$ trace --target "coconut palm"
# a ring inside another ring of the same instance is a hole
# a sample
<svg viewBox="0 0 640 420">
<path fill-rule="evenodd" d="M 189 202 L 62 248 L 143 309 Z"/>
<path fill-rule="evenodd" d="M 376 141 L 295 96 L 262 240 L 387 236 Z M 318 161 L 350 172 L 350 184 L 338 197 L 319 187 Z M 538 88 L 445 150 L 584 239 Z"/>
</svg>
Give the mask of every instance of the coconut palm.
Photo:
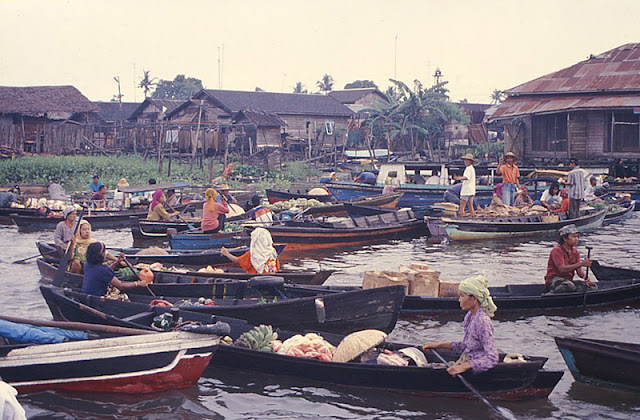
<svg viewBox="0 0 640 420">
<path fill-rule="evenodd" d="M 307 94 L 308 92 L 308 90 L 307 90 L 302 82 L 296 82 L 296 85 L 294 86 L 293 93 Z"/>
<path fill-rule="evenodd" d="M 326 94 L 332 90 L 334 83 L 333 77 L 328 74 L 325 74 L 320 81 L 317 82 L 317 85 L 320 90 Z"/>
<path fill-rule="evenodd" d="M 491 95 L 491 104 L 496 104 L 500 103 L 504 101 L 506 95 L 504 91 L 498 89 L 494 89 L 493 93 Z"/>
<path fill-rule="evenodd" d="M 150 71 L 148 70 L 143 70 L 143 76 L 140 81 L 138 87 L 143 89 L 145 99 L 148 98 L 150 93 L 153 86 L 157 85 L 157 81 L 156 83 L 157 78 L 153 77 L 153 79 L 150 75 Z"/>
</svg>

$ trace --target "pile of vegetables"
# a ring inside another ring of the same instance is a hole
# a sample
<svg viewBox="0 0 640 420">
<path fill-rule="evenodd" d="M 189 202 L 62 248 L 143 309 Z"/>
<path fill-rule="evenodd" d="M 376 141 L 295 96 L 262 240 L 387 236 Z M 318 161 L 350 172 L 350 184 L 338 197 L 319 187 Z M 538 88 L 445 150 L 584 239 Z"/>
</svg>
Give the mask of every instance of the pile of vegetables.
<svg viewBox="0 0 640 420">
<path fill-rule="evenodd" d="M 223 233 L 240 232 L 243 230 L 243 227 L 237 224 L 233 223 L 225 222 L 224 226 L 221 232 Z"/>
<path fill-rule="evenodd" d="M 273 350 L 279 354 L 283 354 L 298 357 L 302 357 L 327 361 L 331 361 L 336 348 L 326 341 L 319 335 L 315 333 L 308 333 L 303 336 L 298 334 L 282 342 L 277 340 L 273 342 Z"/>
<path fill-rule="evenodd" d="M 303 209 L 311 207 L 316 207 L 330 204 L 328 203 L 321 202 L 315 199 L 297 198 L 299 199 L 291 199 L 287 201 L 283 201 L 277 202 L 268 206 L 272 210 L 289 210 L 293 208 L 301 208 Z"/>
<path fill-rule="evenodd" d="M 260 351 L 269 352 L 273 352 L 272 343 L 276 342 L 278 337 L 277 332 L 274 332 L 272 326 L 268 325 L 260 325 L 247 332 L 243 333 L 235 342 L 236 346 Z"/>
</svg>

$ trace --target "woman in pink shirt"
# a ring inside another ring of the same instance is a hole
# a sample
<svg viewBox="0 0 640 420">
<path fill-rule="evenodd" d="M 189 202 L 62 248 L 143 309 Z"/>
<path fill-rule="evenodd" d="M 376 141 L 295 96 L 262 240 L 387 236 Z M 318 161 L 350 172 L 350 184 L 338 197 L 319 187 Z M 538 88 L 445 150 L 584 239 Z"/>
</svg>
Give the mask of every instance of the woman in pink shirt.
<svg viewBox="0 0 640 420">
<path fill-rule="evenodd" d="M 205 192 L 205 197 L 206 201 L 203 205 L 203 213 L 201 226 L 204 233 L 214 233 L 219 231 L 224 226 L 220 226 L 219 219 L 220 214 L 225 214 L 229 212 L 229 207 L 223 195 L 221 204 L 216 201 L 217 192 L 212 188 L 208 188 Z"/>
</svg>

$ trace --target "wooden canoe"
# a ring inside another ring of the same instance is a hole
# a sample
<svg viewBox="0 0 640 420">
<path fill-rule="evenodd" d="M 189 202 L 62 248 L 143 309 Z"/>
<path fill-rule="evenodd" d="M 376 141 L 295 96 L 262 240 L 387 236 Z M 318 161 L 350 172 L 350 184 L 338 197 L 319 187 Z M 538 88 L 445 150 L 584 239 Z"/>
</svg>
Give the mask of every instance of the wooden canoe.
<svg viewBox="0 0 640 420">
<path fill-rule="evenodd" d="M 142 218 L 148 214 L 148 209 L 137 209 L 133 210 L 108 211 L 106 210 L 92 210 L 84 214 L 83 219 L 89 221 L 93 230 L 104 229 L 125 228 L 130 226 L 130 217 L 134 216 Z M 13 214 L 11 216 L 13 221 L 18 227 L 22 231 L 54 230 L 59 222 L 63 220 L 62 216 L 56 217 L 33 216 Z M 187 203 L 175 207 L 176 210 L 181 210 L 192 203 Z"/>
<path fill-rule="evenodd" d="M 426 234 L 427 230 L 423 220 L 416 219 L 411 211 L 402 211 L 373 216 L 355 217 L 349 220 L 331 223 L 304 220 L 287 222 L 283 225 L 276 225 L 268 227 L 274 242 L 287 244 L 287 250 L 302 250 L 343 247 L 376 243 L 405 237 L 420 236 Z"/>
<path fill-rule="evenodd" d="M 134 241 L 137 240 L 167 240 L 168 236 L 167 229 L 174 229 L 178 232 L 188 231 L 190 225 L 197 229 L 200 227 L 201 222 L 196 220 L 188 221 L 173 220 L 167 221 L 153 221 L 132 216 L 130 219 L 131 223 L 131 230 Z"/>
<path fill-rule="evenodd" d="M 235 271 L 233 269 L 224 267 L 224 273 L 213 273 L 199 272 L 195 271 L 186 273 L 154 270 L 154 281 L 150 286 L 152 290 L 158 294 L 163 294 L 172 295 L 153 289 L 162 284 L 209 284 L 224 280 L 248 281 L 250 278 L 266 276 L 266 274 L 247 273 L 241 270 Z M 315 272 L 301 271 L 290 271 L 284 270 L 277 273 L 277 276 L 284 278 L 286 284 L 322 285 L 334 271 L 332 270 L 323 270 Z M 57 263 L 48 262 L 43 259 L 37 259 L 37 265 L 43 279 L 53 281 L 58 268 Z M 81 287 L 83 275 L 77 274 L 65 272 L 65 283 L 59 286 L 77 287 Z"/>
<path fill-rule="evenodd" d="M 311 215 L 317 217 L 321 216 L 326 217 L 333 217 L 346 216 L 350 214 L 356 214 L 354 206 L 365 206 L 368 208 L 372 208 L 391 209 L 395 208 L 402 197 L 404 193 L 394 193 L 390 194 L 363 197 L 328 205 L 307 208 L 303 212 L 304 215 Z"/>
<path fill-rule="evenodd" d="M 500 217 L 461 217 L 451 218 L 443 217 L 442 222 L 449 238 L 453 241 L 466 241 L 500 239 L 547 235 L 557 235 L 558 230 L 565 225 L 574 224 L 580 232 L 596 228 L 601 226 L 606 214 L 606 209 L 582 211 L 580 218 L 568 219 L 567 213 L 558 213 L 559 220 L 554 222 L 546 222 L 542 220 L 543 215 Z"/>
<path fill-rule="evenodd" d="M 640 344 L 571 337 L 564 338 L 555 337 L 556 344 L 575 380 L 593 385 L 620 388 L 640 392 Z"/>
<path fill-rule="evenodd" d="M 150 263 L 159 262 L 168 265 L 175 265 L 196 266 L 200 267 L 210 265 L 227 265 L 231 262 L 217 250 L 183 251 L 167 250 L 168 254 L 148 255 L 136 255 L 142 249 L 136 248 L 109 248 L 115 252 L 123 252 L 128 260 L 133 264 L 141 263 Z M 38 249 L 46 261 L 56 262 L 60 257 L 56 256 L 52 259 L 51 255 L 55 250 L 55 246 L 42 242 L 37 242 Z M 229 251 L 236 256 L 241 256 L 244 252 L 248 251 L 248 247 L 243 247 Z M 274 247 L 279 255 L 284 249 L 286 244 L 275 244 Z"/>
<path fill-rule="evenodd" d="M 243 319 L 253 324 L 270 324 L 276 327 L 297 331 L 308 329 L 346 334 L 364 329 L 377 329 L 389 333 L 395 326 L 405 292 L 404 286 L 391 286 L 369 290 L 344 292 L 319 297 L 284 299 L 264 303 L 257 300 L 223 299 L 215 300 L 215 306 L 203 305 L 186 305 L 179 308 L 183 321 L 209 319 L 214 315 Z M 131 327 L 148 327 L 157 312 L 156 307 L 148 304 L 155 298 L 137 295 L 129 295 L 134 302 L 117 301 L 51 286 L 43 285 L 39 288 L 55 319 L 94 323 L 83 315 L 75 318 L 60 314 L 67 310 L 75 313 L 79 310 L 90 315 L 92 320 L 95 315 L 90 309 L 108 313 L 130 323 L 117 323 L 112 325 Z M 177 299 L 165 297 L 169 301 Z"/>
<path fill-rule="evenodd" d="M 598 280 L 603 281 L 625 280 L 628 279 L 640 279 L 640 270 L 620 268 L 605 265 L 601 265 L 598 260 L 594 260 L 591 266 L 591 270 Z"/>
<path fill-rule="evenodd" d="M 607 211 L 604 219 L 603 224 L 607 224 L 616 223 L 624 220 L 633 215 L 633 211 L 635 210 L 636 200 L 628 202 L 622 203 L 620 209 L 616 211 Z"/>
<path fill-rule="evenodd" d="M 64 342 L 51 344 L 0 346 L 0 374 L 5 382 L 17 389 L 20 394 L 48 391 L 87 392 L 100 392 L 140 394 L 194 386 L 207 367 L 218 345 L 219 337 L 211 335 L 202 335 L 185 332 L 167 332 L 155 334 L 135 335 Z"/>
<path fill-rule="evenodd" d="M 208 375 L 215 375 L 219 368 L 271 374 L 276 383 L 282 377 L 297 378 L 303 381 L 319 381 L 335 386 L 336 384 L 359 388 L 375 389 L 434 397 L 474 398 L 468 389 L 456 378 L 449 376 L 445 369 L 433 365 L 421 366 L 393 366 L 361 363 L 357 360 L 349 363 L 329 362 L 243 348 L 231 345 L 219 346 L 212 359 Z M 467 379 L 485 395 L 491 398 L 513 400 L 548 396 L 562 376 L 564 372 L 542 369 L 547 359 L 540 357 L 526 357 L 526 363 L 499 363 L 495 368 L 478 375 L 469 375 Z M 146 325 L 154 316 L 171 310 L 165 307 L 151 307 L 129 302 L 111 301 L 98 305 L 99 298 L 85 299 L 86 295 L 72 294 L 59 289 L 50 291 L 51 296 L 46 299 L 55 319 L 66 320 L 81 320 L 100 324 L 133 326 L 144 329 L 151 329 Z M 238 320 L 222 317 L 214 317 L 218 321 L 229 323 L 231 331 L 230 336 L 236 341 L 242 333 L 254 328 L 251 324 Z M 184 319 L 206 323 L 213 321 L 210 316 L 191 312 L 180 309 L 177 314 Z M 337 346 L 345 336 L 320 332 L 324 339 Z M 387 343 L 380 347 L 395 350 L 412 346 L 407 344 Z M 297 332 L 278 330 L 279 339 L 285 340 Z M 459 356 L 443 350 L 442 355 L 453 361 Z M 427 362 L 437 362 L 428 352 L 424 352 Z"/>
<path fill-rule="evenodd" d="M 588 291 L 586 295 L 582 292 L 551 294 L 545 293 L 544 283 L 536 284 L 515 284 L 504 286 L 495 286 L 489 288 L 494 301 L 498 308 L 495 315 L 495 319 L 508 319 L 529 316 L 560 314 L 581 314 L 586 301 L 586 310 L 606 310 L 640 305 L 640 279 L 621 279 L 602 281 L 598 282 L 598 290 Z M 462 319 L 464 314 L 460 309 L 457 297 L 439 297 L 406 295 L 402 306 L 401 315 L 406 316 L 419 316 L 440 317 L 448 319 Z M 354 289 L 354 287 L 344 286 L 299 286 L 288 291 L 293 296 L 296 290 L 300 296 L 307 294 L 317 294 L 321 290 L 327 293 Z"/>
<path fill-rule="evenodd" d="M 265 193 L 270 204 L 282 201 L 287 201 L 293 199 L 305 198 L 306 199 L 315 199 L 321 202 L 327 203 L 335 201 L 335 198 L 331 194 L 321 195 L 313 195 L 301 193 L 297 193 L 285 191 L 279 191 L 271 189 L 265 189 Z"/>
</svg>

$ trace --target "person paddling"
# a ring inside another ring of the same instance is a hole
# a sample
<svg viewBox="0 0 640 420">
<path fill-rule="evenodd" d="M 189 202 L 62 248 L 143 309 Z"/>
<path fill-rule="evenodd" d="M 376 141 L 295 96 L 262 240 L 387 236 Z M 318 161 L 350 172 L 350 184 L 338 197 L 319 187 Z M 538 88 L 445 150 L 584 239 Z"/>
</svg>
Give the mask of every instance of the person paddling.
<svg viewBox="0 0 640 420">
<path fill-rule="evenodd" d="M 116 287 L 121 290 L 126 290 L 138 287 L 146 287 L 147 283 L 141 280 L 133 282 L 121 282 L 115 275 L 114 271 L 126 257 L 121 252 L 116 259 L 110 266 L 104 265 L 106 254 L 106 249 L 103 243 L 99 242 L 94 242 L 89 245 L 86 252 L 86 263 L 84 269 L 84 273 L 82 287 L 82 292 L 90 295 L 101 296 L 106 294 L 108 286 Z"/>
<path fill-rule="evenodd" d="M 464 319 L 464 337 L 462 341 L 454 342 L 428 342 L 423 345 L 423 349 L 440 348 L 451 349 L 454 353 L 461 354 L 460 358 L 447 369 L 448 373 L 453 376 L 460 374 L 470 369 L 476 374 L 489 370 L 498 365 L 498 353 L 495 343 L 493 326 L 491 320 L 497 308 L 490 295 L 487 281 L 483 276 L 479 275 L 464 279 L 459 286 L 459 303 L 462 310 L 468 311 Z"/>
<path fill-rule="evenodd" d="M 581 292 L 596 289 L 596 285 L 591 282 L 582 267 L 590 267 L 592 263 L 591 259 L 580 260 L 580 254 L 576 247 L 578 243 L 579 234 L 574 224 L 570 224 L 562 227 L 559 231 L 559 244 L 554 247 L 551 252 L 548 259 L 547 272 L 545 276 L 545 286 L 548 293 L 562 293 Z M 576 272 L 584 281 L 573 279 Z"/>
</svg>

